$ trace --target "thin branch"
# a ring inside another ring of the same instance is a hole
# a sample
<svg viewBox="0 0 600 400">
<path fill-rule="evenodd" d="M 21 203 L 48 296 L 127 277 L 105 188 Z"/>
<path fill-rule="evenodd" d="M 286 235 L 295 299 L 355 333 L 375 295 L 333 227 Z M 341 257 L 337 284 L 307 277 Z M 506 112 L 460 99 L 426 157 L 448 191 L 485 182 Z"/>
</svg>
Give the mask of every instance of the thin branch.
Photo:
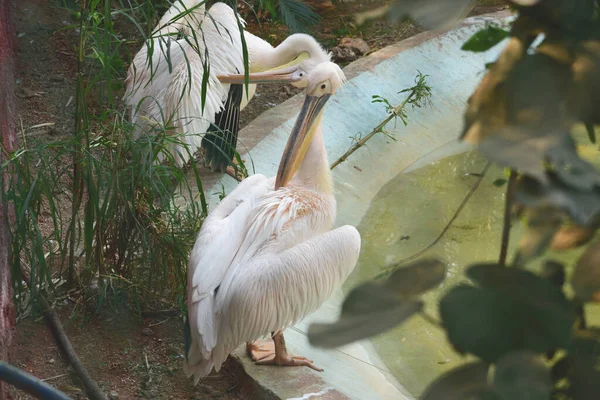
<svg viewBox="0 0 600 400">
<path fill-rule="evenodd" d="M 147 355 L 144 349 L 143 353 L 145 361 L 146 368 L 149 372 L 150 368 Z"/>
<path fill-rule="evenodd" d="M 426 252 L 438 243 L 448 230 L 457 218 L 481 183 L 491 164 L 492 163 L 488 161 L 478 178 L 469 191 L 457 209 L 452 217 L 448 222 L 437 238 L 426 247 L 422 249 L 410 256 L 404 258 L 390 266 L 384 268 L 380 274 L 375 277 L 378 278 L 385 274 L 387 274 L 392 271 L 400 265 L 406 262 L 413 260 Z"/>
<path fill-rule="evenodd" d="M 499 265 L 505 266 L 507 257 L 509 241 L 510 237 L 510 222 L 511 216 L 512 202 L 514 195 L 514 189 L 516 182 L 516 172 L 513 170 L 511 170 L 510 175 L 508 181 L 506 192 L 505 207 L 503 227 L 501 246 L 499 258 Z"/>
<path fill-rule="evenodd" d="M 42 312 L 55 335 L 55 338 L 64 352 L 67 359 L 81 380 L 90 399 L 95 400 L 107 400 L 107 396 L 99 387 L 96 382 L 92 379 L 87 370 L 79 358 L 68 337 L 61 322 L 59 317 L 44 296 L 38 292 L 39 302 L 42 308 Z M 28 287 L 31 287 L 29 271 L 22 270 L 21 275 Z"/>
<path fill-rule="evenodd" d="M 358 141 L 348 149 L 348 151 L 331 164 L 330 169 L 333 169 L 340 164 L 346 160 L 352 154 L 357 150 L 366 144 L 366 142 L 378 133 L 382 132 L 383 128 L 393 119 L 398 117 L 401 113 L 404 108 L 412 99 L 417 93 L 419 87 L 418 85 L 412 88 L 411 92 L 402 103 L 393 109 L 389 116 L 385 119 L 379 124 L 367 135 Z"/>
<path fill-rule="evenodd" d="M 172 308 L 174 309 L 158 310 L 149 310 L 141 311 L 141 317 L 144 318 L 161 317 L 163 316 L 174 317 L 178 316 L 180 310 L 176 308 Z"/>
<path fill-rule="evenodd" d="M 148 327 L 152 327 L 160 325 L 170 320 L 170 317 L 169 317 L 165 319 L 164 320 L 157 323 L 152 324 L 148 325 Z"/>
<path fill-rule="evenodd" d="M 42 382 L 44 382 L 60 378 L 69 375 L 69 373 L 66 373 L 62 374 L 54 376 L 47 378 L 41 379 Z"/>
<path fill-rule="evenodd" d="M 243 173 L 236 171 L 237 170 L 230 166 L 229 165 L 226 169 L 225 173 L 240 182 L 247 177 Z"/>
</svg>

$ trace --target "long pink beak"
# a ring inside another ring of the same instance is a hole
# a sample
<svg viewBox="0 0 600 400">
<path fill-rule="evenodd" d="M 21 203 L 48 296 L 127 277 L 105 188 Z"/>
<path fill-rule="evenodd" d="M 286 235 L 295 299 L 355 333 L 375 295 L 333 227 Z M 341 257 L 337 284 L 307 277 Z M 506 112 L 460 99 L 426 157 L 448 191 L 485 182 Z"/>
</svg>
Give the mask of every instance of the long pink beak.
<svg viewBox="0 0 600 400">
<path fill-rule="evenodd" d="M 274 83 L 281 82 L 292 83 L 301 79 L 298 78 L 293 78 L 293 74 L 298 70 L 298 66 L 291 66 L 278 69 L 249 74 L 248 79 L 248 83 Z M 245 78 L 244 74 L 232 74 L 230 75 L 220 75 L 216 77 L 223 83 L 234 84 L 245 84 Z"/>
</svg>

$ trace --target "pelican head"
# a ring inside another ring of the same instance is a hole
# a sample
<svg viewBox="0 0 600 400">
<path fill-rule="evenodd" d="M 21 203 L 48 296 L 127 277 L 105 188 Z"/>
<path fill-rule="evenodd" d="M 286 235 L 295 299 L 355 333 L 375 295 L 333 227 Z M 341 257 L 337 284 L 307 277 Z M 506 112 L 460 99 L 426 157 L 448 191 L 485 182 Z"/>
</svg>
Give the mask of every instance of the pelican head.
<svg viewBox="0 0 600 400">
<path fill-rule="evenodd" d="M 308 84 L 308 74 L 318 65 L 330 61 L 331 57 L 330 53 L 327 53 L 312 36 L 305 34 L 295 34 L 290 36 L 285 40 L 276 48 L 275 52 L 279 54 L 279 58 L 286 60 L 292 59 L 289 62 L 264 71 L 249 74 L 249 83 L 253 84 L 262 83 L 288 83 L 299 88 L 305 88 Z M 244 74 L 219 75 L 218 78 L 222 83 L 237 84 L 241 84 L 245 83 L 245 79 Z"/>
<path fill-rule="evenodd" d="M 342 85 L 345 81 L 344 73 L 339 66 L 332 62 L 324 62 L 314 67 L 307 75 L 306 96 L 303 105 L 293 128 L 280 162 L 275 184 L 275 190 L 287 185 L 301 164 L 304 158 L 316 131 L 320 124 L 324 106 L 329 99 Z"/>
</svg>

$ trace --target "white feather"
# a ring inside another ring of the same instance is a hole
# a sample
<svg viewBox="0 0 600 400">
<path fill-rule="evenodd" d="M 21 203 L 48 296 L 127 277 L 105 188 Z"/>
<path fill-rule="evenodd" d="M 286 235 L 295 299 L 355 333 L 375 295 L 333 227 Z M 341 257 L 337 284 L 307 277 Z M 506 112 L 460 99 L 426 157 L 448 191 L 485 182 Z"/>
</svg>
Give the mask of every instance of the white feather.
<svg viewBox="0 0 600 400">
<path fill-rule="evenodd" d="M 332 195 L 316 193 L 295 185 L 277 191 L 273 190 L 274 180 L 255 174 L 241 183 L 205 221 L 193 250 L 189 266 L 188 308 L 192 330 L 192 348 L 199 347 L 203 357 L 196 369 L 192 367 L 194 360 L 188 356 L 188 371 L 193 371 L 196 377 L 204 376 L 204 361 L 209 360 L 217 371 L 230 352 L 242 343 L 291 325 L 318 308 L 346 278 L 356 264 L 360 247 L 360 236 L 354 227 L 346 226 L 328 232 L 335 216 L 335 201 Z"/>
<path fill-rule="evenodd" d="M 241 36 L 238 23 L 233 10 L 224 3 L 216 3 L 207 12 L 201 0 L 176 0 L 163 16 L 155 28 L 152 35 L 135 56 L 128 71 L 124 100 L 130 111 L 130 121 L 135 124 L 133 138 L 163 130 L 177 138 L 173 141 L 183 145 L 171 145 L 170 151 L 177 165 L 183 165 L 200 146 L 202 136 L 214 120 L 217 113 L 222 110 L 229 90 L 229 85 L 221 83 L 215 76 L 242 73 L 244 69 Z M 287 63 L 304 51 L 311 56 L 301 64 L 306 73 L 320 63 L 329 61 L 330 57 L 311 36 L 302 34 L 291 35 L 276 48 L 261 38 L 243 31 L 248 51 L 250 72 L 264 71 Z M 240 107 L 242 110 L 254 95 L 257 86 L 251 84 L 243 95 Z M 209 71 L 204 108 L 202 105 L 203 78 L 209 66 Z M 164 158 L 164 153 L 159 153 L 159 162 Z M 177 39 L 178 32 L 183 38 Z M 240 19 L 241 25 L 246 24 Z"/>
<path fill-rule="evenodd" d="M 224 3 L 216 3 L 207 11 L 207 18 L 199 14 L 199 9 L 187 16 L 184 22 L 177 21 L 177 25 L 189 28 L 189 24 L 198 24 L 194 37 L 184 30 L 188 37 L 181 39 L 163 35 L 174 31 L 173 25 L 158 31 L 159 35 L 151 40 L 155 43 L 152 58 L 152 68 L 147 68 L 148 49 L 146 45 L 137 53 L 130 68 L 127 81 L 128 89 L 125 96 L 126 102 L 132 111 L 131 121 L 137 124 L 134 138 L 158 126 L 168 126 L 173 128 L 168 133 L 177 137 L 169 150 L 174 157 L 177 165 L 183 166 L 200 146 L 202 136 L 214 120 L 217 113 L 222 110 L 229 90 L 229 84 L 223 84 L 217 79 L 218 75 L 238 73 L 244 70 L 240 32 L 233 10 Z M 204 108 L 202 103 L 203 83 L 204 78 L 208 80 Z M 168 20 L 166 14 L 158 25 Z M 167 14 L 176 14 L 172 9 L 174 5 Z M 142 116 L 145 123 L 138 120 Z M 205 78 L 206 70 L 210 74 Z M 206 50 L 209 56 L 205 58 Z"/>
</svg>

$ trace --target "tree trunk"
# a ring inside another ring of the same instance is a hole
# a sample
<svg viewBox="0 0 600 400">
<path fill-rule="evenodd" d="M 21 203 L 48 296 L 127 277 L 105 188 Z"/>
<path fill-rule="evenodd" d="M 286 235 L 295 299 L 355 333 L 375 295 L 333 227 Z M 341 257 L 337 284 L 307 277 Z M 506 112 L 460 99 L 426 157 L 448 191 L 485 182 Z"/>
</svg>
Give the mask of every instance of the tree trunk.
<svg viewBox="0 0 600 400">
<path fill-rule="evenodd" d="M 8 152 L 12 150 L 15 140 L 14 119 L 14 60 L 15 38 L 12 18 L 13 0 L 0 0 L 0 144 L 0 165 L 5 161 Z M 6 195 L 7 175 L 8 171 L 1 169 L 0 174 L 0 360 L 9 360 L 11 346 L 14 334 L 15 322 L 14 308 L 12 302 L 12 296 L 9 257 L 9 210 Z M 8 386 L 0 382 L 0 400 L 11 399 Z"/>
</svg>

